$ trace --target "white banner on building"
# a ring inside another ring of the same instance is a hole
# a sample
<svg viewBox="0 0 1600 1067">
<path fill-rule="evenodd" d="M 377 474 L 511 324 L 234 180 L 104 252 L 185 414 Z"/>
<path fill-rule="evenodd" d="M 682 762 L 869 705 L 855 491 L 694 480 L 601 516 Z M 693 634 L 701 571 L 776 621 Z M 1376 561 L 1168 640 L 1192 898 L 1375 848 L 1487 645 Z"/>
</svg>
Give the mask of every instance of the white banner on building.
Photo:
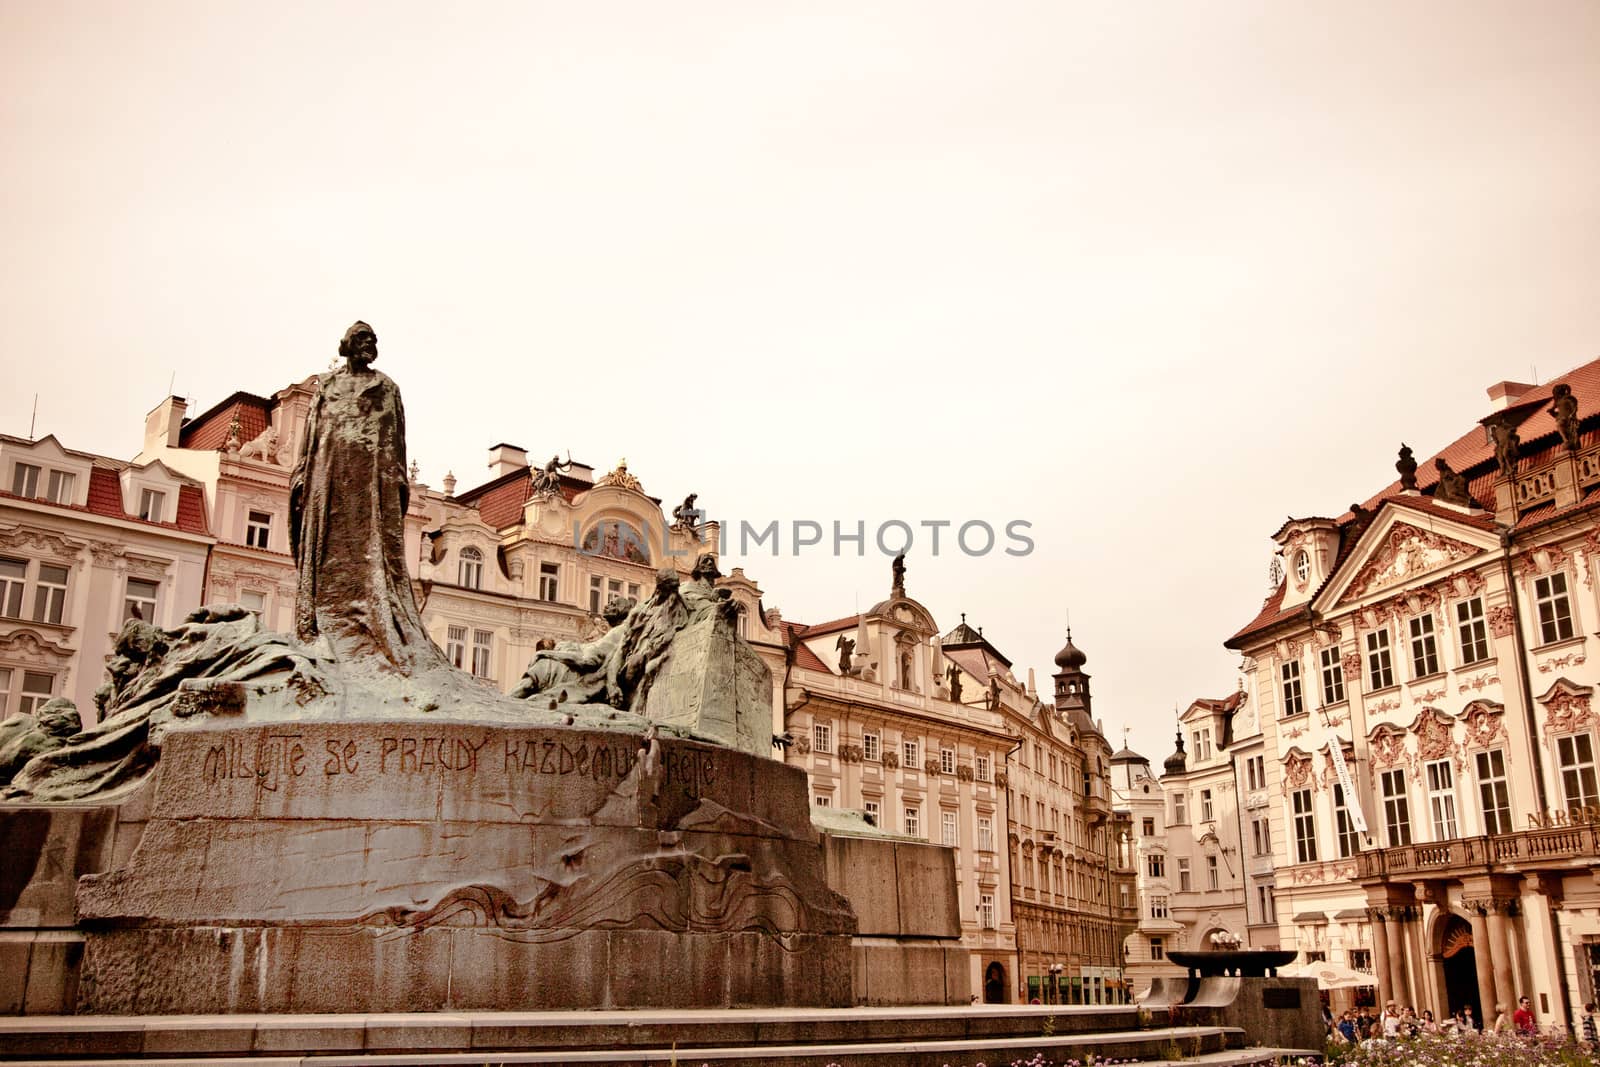
<svg viewBox="0 0 1600 1067">
<path fill-rule="evenodd" d="M 1366 834 L 1368 829 L 1360 803 L 1359 796 L 1353 785 L 1342 751 L 1342 742 L 1337 735 L 1329 734 L 1328 739 L 1328 746 L 1336 776 L 1342 792 L 1351 826 L 1359 833 Z"/>
</svg>

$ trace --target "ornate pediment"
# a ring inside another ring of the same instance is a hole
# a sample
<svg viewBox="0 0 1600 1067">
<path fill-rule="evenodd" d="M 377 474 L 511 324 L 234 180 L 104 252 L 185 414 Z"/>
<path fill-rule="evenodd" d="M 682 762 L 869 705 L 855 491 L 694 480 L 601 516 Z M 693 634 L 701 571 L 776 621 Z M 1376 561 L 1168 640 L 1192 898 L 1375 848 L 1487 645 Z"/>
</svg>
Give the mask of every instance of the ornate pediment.
<svg viewBox="0 0 1600 1067">
<path fill-rule="evenodd" d="M 1408 582 L 1419 576 L 1460 561 L 1478 553 L 1479 549 L 1463 542 L 1401 522 L 1395 522 L 1351 581 L 1341 601 L 1348 602 L 1360 599 L 1378 591 Z"/>
<path fill-rule="evenodd" d="M 87 542 L 66 537 L 54 531 L 24 526 L 0 527 L 0 547 L 45 554 L 59 561 L 71 561 L 76 559 L 80 550 L 87 546 Z"/>
<path fill-rule="evenodd" d="M 0 635 L 0 652 L 31 665 L 55 665 L 74 656 L 74 651 L 66 646 L 51 642 L 30 630 L 21 629 Z"/>
<path fill-rule="evenodd" d="M 1563 676 L 1556 681 L 1546 693 L 1535 700 L 1546 708 L 1544 732 L 1547 737 L 1582 730 L 1593 726 L 1597 720 L 1591 702 L 1593 687 L 1577 685 Z"/>
</svg>

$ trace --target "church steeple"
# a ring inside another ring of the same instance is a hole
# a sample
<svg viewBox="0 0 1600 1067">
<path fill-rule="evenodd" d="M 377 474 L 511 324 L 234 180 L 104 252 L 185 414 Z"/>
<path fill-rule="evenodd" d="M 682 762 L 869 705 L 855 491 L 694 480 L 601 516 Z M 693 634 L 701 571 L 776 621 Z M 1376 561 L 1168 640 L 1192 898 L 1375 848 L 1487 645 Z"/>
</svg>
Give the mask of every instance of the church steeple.
<svg viewBox="0 0 1600 1067">
<path fill-rule="evenodd" d="M 1058 711 L 1070 717 L 1076 717 L 1073 713 L 1079 714 L 1092 724 L 1092 712 L 1089 680 L 1090 676 L 1082 669 L 1088 657 L 1073 644 L 1069 626 L 1065 645 L 1055 657 L 1055 662 L 1060 669 L 1054 674 L 1055 686 L 1055 705 Z"/>
</svg>

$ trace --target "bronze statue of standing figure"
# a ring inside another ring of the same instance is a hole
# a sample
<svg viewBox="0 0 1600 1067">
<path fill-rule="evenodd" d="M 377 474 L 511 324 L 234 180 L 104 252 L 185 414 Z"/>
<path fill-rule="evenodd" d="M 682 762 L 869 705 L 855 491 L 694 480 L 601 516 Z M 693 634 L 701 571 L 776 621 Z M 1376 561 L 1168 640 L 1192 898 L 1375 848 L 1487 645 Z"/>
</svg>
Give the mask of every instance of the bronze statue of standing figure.
<svg viewBox="0 0 1600 1067">
<path fill-rule="evenodd" d="M 427 635 L 417 609 L 405 560 L 404 524 L 411 494 L 406 462 L 404 412 L 397 384 L 371 366 L 377 357 L 376 335 L 369 325 L 358 320 L 346 332 L 338 348 L 347 365 L 322 375 L 309 411 L 300 454 L 290 481 L 290 538 L 298 576 L 294 636 L 307 645 L 325 637 L 338 661 L 370 661 L 389 671 L 405 675 L 447 666 L 446 658 Z"/>
</svg>

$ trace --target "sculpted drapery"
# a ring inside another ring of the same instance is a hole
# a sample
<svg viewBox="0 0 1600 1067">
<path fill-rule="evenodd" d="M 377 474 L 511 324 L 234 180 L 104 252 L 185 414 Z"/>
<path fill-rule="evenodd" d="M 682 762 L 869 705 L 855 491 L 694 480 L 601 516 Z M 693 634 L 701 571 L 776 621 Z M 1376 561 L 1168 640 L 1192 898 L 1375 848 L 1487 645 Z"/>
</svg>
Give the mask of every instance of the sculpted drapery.
<svg viewBox="0 0 1600 1067">
<path fill-rule="evenodd" d="M 338 348 L 347 365 L 323 376 L 309 412 L 304 438 L 290 486 L 290 533 L 297 573 L 296 637 L 309 645 L 320 637 L 330 641 L 336 658 L 344 663 L 366 660 L 404 675 L 447 665 L 445 657 L 425 632 L 416 606 L 405 561 L 404 521 L 409 502 L 404 413 L 398 386 L 384 374 L 370 368 L 377 355 L 376 335 L 365 322 L 357 322 L 347 331 Z"/>
</svg>

